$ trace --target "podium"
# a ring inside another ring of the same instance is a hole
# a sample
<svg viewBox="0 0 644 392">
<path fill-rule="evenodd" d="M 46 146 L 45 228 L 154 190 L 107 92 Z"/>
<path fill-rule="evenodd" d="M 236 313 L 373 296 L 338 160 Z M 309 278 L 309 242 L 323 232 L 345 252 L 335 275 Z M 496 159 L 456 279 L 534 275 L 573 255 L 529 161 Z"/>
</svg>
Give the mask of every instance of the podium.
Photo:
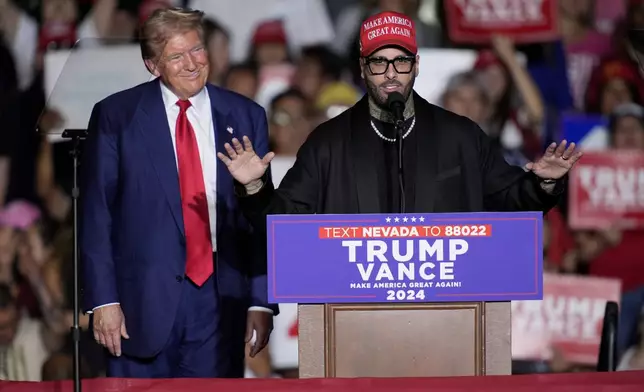
<svg viewBox="0 0 644 392">
<path fill-rule="evenodd" d="M 298 303 L 298 341 L 300 378 L 351 377 L 412 377 L 502 375 L 511 374 L 511 300 L 542 300 L 542 212 L 515 213 L 460 213 L 454 214 L 269 216 L 268 221 L 268 297 L 270 303 Z"/>
</svg>

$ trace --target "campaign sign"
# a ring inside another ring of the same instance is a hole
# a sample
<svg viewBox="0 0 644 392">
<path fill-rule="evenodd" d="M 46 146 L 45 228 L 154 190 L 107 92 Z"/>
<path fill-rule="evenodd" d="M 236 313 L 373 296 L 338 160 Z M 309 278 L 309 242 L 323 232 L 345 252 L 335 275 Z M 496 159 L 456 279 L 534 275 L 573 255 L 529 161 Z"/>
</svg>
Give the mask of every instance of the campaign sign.
<svg viewBox="0 0 644 392">
<path fill-rule="evenodd" d="M 556 274 L 544 274 L 544 295 L 542 301 L 512 301 L 512 358 L 528 360 L 550 360 L 553 356 L 553 351 L 557 350 L 569 362 L 592 365 L 597 363 L 601 340 L 602 329 L 606 303 L 610 301 L 619 302 L 621 294 L 621 280 Z"/>
<path fill-rule="evenodd" d="M 447 23 L 449 37 L 453 42 L 469 44 L 488 44 L 495 33 L 508 36 L 518 43 L 538 43 L 559 39 L 558 18 L 558 0 L 451 0 L 443 2 Z"/>
<path fill-rule="evenodd" d="M 571 172 L 570 179 L 569 206 L 569 224 L 574 229 L 604 229 L 618 225 L 624 228 L 644 228 L 644 154 L 638 151 L 622 151 L 618 154 L 612 151 L 608 150 L 601 152 L 587 152 Z"/>
<path fill-rule="evenodd" d="M 276 215 L 267 217 L 268 241 L 268 300 L 273 303 L 345 303 L 368 302 L 431 302 L 536 300 L 542 298 L 542 212 L 521 212 L 517 213 L 489 213 L 334 215 Z"/>
</svg>

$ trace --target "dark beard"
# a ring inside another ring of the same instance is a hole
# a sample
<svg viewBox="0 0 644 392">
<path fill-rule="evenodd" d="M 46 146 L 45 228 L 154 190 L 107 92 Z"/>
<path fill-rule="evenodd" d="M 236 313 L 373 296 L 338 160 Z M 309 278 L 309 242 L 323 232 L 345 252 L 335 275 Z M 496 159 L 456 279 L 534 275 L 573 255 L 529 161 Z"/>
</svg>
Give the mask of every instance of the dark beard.
<svg viewBox="0 0 644 392">
<path fill-rule="evenodd" d="M 372 82 L 368 80 L 364 80 L 367 87 L 367 94 L 369 98 L 369 110 L 371 117 L 383 122 L 390 123 L 394 123 L 395 121 L 393 114 L 386 105 L 386 98 L 381 98 L 378 93 L 378 87 Z M 406 101 L 405 108 L 403 115 L 406 120 L 415 114 L 414 108 L 413 95 L 413 88 L 415 80 L 415 75 L 414 75 L 407 86 L 403 90 L 403 95 Z M 381 86 L 386 85 L 386 83 L 381 85 Z"/>
<path fill-rule="evenodd" d="M 382 83 L 381 85 L 377 85 L 371 81 L 367 78 L 365 78 L 365 83 L 367 88 L 367 92 L 372 101 L 379 107 L 383 110 L 389 111 L 387 104 L 387 98 L 385 97 L 383 98 L 379 93 L 379 88 L 384 87 L 388 85 L 392 85 L 401 86 L 401 83 L 397 81 L 393 81 Z M 410 81 L 407 85 L 403 90 L 403 95 L 406 101 L 408 99 L 412 92 L 415 81 L 416 76 L 414 74 Z"/>
</svg>

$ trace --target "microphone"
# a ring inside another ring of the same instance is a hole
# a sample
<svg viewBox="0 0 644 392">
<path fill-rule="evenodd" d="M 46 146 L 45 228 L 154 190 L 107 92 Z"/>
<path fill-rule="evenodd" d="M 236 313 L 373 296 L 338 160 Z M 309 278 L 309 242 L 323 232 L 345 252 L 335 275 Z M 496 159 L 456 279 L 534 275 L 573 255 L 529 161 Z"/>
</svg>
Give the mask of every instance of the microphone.
<svg viewBox="0 0 644 392">
<path fill-rule="evenodd" d="M 404 121 L 403 113 L 405 106 L 405 99 L 401 93 L 396 92 L 392 92 L 392 93 L 388 95 L 387 102 L 387 106 L 394 116 L 397 128 Z"/>
<path fill-rule="evenodd" d="M 399 192 L 399 213 L 404 214 L 405 212 L 405 192 L 403 166 L 403 133 L 404 117 L 405 99 L 401 93 L 393 92 L 387 96 L 387 106 L 394 116 L 395 122 L 395 127 L 397 136 L 398 158 L 398 170 Z"/>
</svg>

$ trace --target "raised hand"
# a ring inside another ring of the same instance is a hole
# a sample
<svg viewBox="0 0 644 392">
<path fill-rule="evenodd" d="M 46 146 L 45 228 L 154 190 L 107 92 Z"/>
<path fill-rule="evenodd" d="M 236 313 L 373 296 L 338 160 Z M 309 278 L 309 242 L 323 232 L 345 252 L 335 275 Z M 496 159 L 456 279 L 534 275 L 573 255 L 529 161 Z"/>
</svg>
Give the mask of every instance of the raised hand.
<svg viewBox="0 0 644 392">
<path fill-rule="evenodd" d="M 243 147 L 237 138 L 232 138 L 232 147 L 228 142 L 224 146 L 228 156 L 222 153 L 217 154 L 218 158 L 226 165 L 233 178 L 243 185 L 247 185 L 262 178 L 275 154 L 272 152 L 267 153 L 262 159 L 256 154 L 248 137 L 244 135 L 243 140 Z"/>
<path fill-rule="evenodd" d="M 556 180 L 561 178 L 567 174 L 576 162 L 582 157 L 582 151 L 575 151 L 575 143 L 571 143 L 566 149 L 567 141 L 565 140 L 558 145 L 553 142 L 546 150 L 543 156 L 535 162 L 531 162 L 526 165 L 526 169 L 531 171 L 540 178 L 548 180 Z"/>
</svg>

